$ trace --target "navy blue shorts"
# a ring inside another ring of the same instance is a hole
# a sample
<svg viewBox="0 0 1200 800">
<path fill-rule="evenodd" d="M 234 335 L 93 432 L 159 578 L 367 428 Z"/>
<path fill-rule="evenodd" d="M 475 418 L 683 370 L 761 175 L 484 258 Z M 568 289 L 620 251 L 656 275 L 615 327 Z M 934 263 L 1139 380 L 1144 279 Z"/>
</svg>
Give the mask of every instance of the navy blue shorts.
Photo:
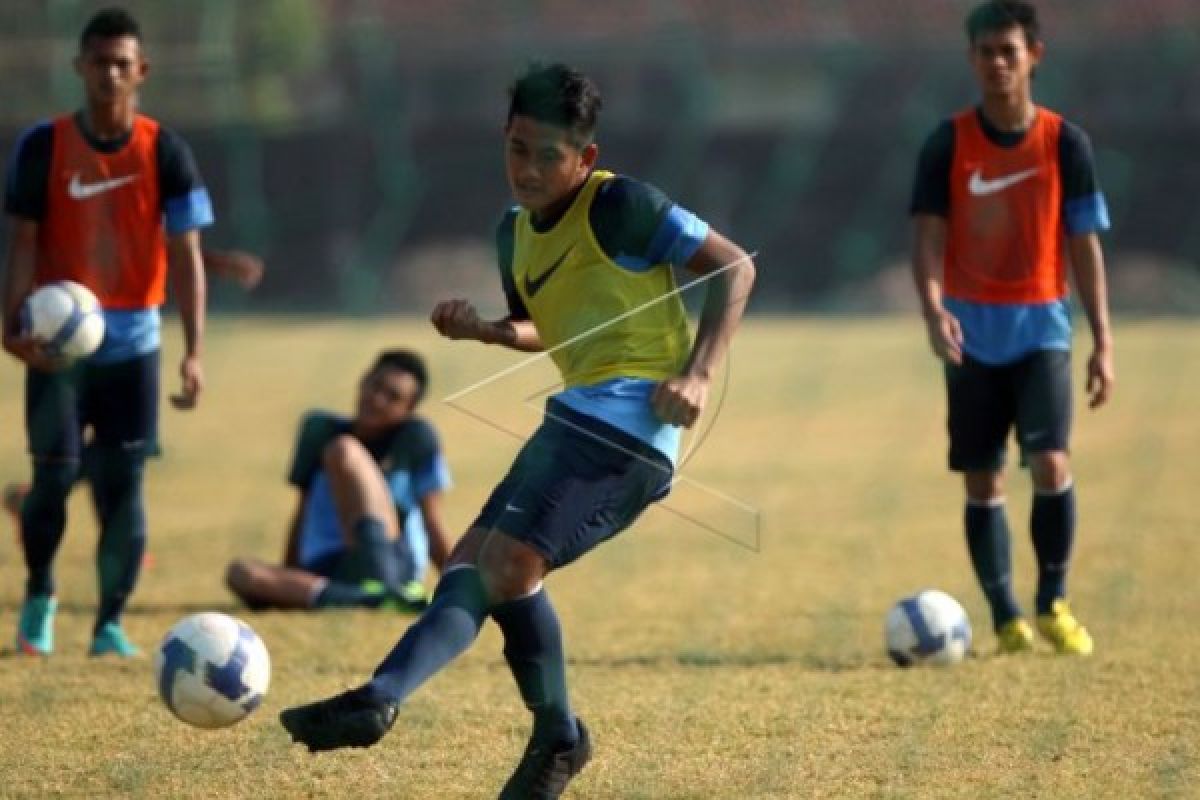
<svg viewBox="0 0 1200 800">
<path fill-rule="evenodd" d="M 532 547 L 545 557 L 552 568 L 563 567 L 631 525 L 648 505 L 667 496 L 674 472 L 669 459 L 642 441 L 590 416 L 579 414 L 553 399 L 547 402 L 547 418 L 521 450 L 507 475 L 491 494 L 473 527 L 496 529 Z"/>
<path fill-rule="evenodd" d="M 111 364 L 92 364 L 84 360 L 53 374 L 27 368 L 25 403 L 26 427 L 30 452 L 37 459 L 79 461 L 82 456 L 86 429 L 91 431 L 90 444 L 100 447 L 118 449 L 130 455 L 146 455 L 154 448 L 157 437 L 159 378 L 159 352 L 155 351 L 139 357 Z"/>
<path fill-rule="evenodd" d="M 1004 467 L 1007 437 L 1014 426 L 1022 453 L 1067 450 L 1072 418 L 1072 395 L 1070 353 L 1062 350 L 1035 351 L 1010 365 L 988 365 L 964 355 L 962 366 L 947 365 L 945 369 L 948 402 L 949 466 L 954 471 L 994 471 Z"/>
</svg>

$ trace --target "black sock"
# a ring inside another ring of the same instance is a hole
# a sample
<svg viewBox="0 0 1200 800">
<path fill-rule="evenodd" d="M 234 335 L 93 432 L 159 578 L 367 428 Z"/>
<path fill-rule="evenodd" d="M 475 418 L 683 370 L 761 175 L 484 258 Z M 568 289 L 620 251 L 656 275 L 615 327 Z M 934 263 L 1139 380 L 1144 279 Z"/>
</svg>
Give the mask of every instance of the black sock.
<svg viewBox="0 0 1200 800">
<path fill-rule="evenodd" d="M 488 612 L 485 588 L 477 569 L 473 567 L 456 567 L 443 574 L 429 606 L 409 629 L 376 670 L 370 685 L 375 693 L 397 703 L 401 702 L 426 680 L 467 649 L 476 638 Z"/>
<path fill-rule="evenodd" d="M 974 571 L 991 609 L 994 628 L 998 630 L 1004 624 L 1019 616 L 1021 612 L 1012 592 L 1011 581 L 1011 554 L 1010 535 L 1003 504 L 995 505 L 978 505 L 968 502 L 965 513 L 965 524 L 968 548 Z"/>
<path fill-rule="evenodd" d="M 377 580 L 390 589 L 397 590 L 401 587 L 401 577 L 394 540 L 390 539 L 387 534 L 387 528 L 383 521 L 371 516 L 363 516 L 354 525 L 351 531 L 351 546 L 345 558 L 353 559 L 357 566 L 355 572 L 366 579 Z"/>
<path fill-rule="evenodd" d="M 351 608 L 356 607 L 377 608 L 386 596 L 380 592 L 367 592 L 361 586 L 329 580 L 321 591 L 313 601 L 313 608 Z"/>
<path fill-rule="evenodd" d="M 534 715 L 534 739 L 547 743 L 572 744 L 578 740 L 578 730 L 569 704 L 566 683 L 566 669 L 561 630 L 557 615 L 544 589 L 540 589 L 532 595 L 495 606 L 491 610 L 491 615 L 503 632 L 505 639 L 504 653 L 526 706 Z"/>
<path fill-rule="evenodd" d="M 1066 597 L 1066 581 L 1076 522 L 1076 507 L 1073 486 L 1069 485 L 1058 493 L 1036 493 L 1033 502 L 1031 517 L 1031 533 L 1038 566 L 1038 582 L 1035 602 L 1038 614 L 1050 613 L 1054 600 Z"/>
<path fill-rule="evenodd" d="M 97 552 L 97 567 L 100 591 L 100 597 L 95 626 L 96 632 L 106 624 L 118 622 L 137 581 L 146 545 L 146 524 L 142 491 L 144 460 L 142 455 L 96 447 L 87 462 L 94 503 L 101 529 Z"/>
<path fill-rule="evenodd" d="M 52 595 L 55 590 L 53 575 L 53 560 L 62 540 L 66 524 L 66 500 L 79 474 L 78 463 L 35 463 L 31 488 L 21 507 L 21 538 L 28 570 L 27 595 Z"/>
</svg>

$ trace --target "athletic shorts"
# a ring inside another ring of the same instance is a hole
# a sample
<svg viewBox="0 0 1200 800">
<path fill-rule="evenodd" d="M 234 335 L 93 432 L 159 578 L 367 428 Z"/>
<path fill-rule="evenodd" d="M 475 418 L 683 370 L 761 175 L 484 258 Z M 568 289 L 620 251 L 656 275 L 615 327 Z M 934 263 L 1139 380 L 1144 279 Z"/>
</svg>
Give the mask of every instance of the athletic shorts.
<svg viewBox="0 0 1200 800">
<path fill-rule="evenodd" d="M 991 366 L 964 355 L 962 366 L 945 365 L 948 407 L 949 465 L 953 471 L 996 471 L 1004 466 L 1008 434 L 1015 426 L 1018 443 L 1023 454 L 1050 451 L 1066 451 L 1071 427 L 1072 401 L 1070 352 L 1061 350 L 1043 350 L 1034 352 L 1011 364 Z"/>
<path fill-rule="evenodd" d="M 159 377 L 159 352 L 155 351 L 132 359 L 110 364 L 91 364 L 84 360 L 54 374 L 27 368 L 25 401 L 26 427 L 30 452 L 35 458 L 76 461 L 82 458 L 86 428 L 91 430 L 89 443 L 99 447 L 118 449 L 128 454 L 145 455 L 152 451 L 157 440 Z"/>
<path fill-rule="evenodd" d="M 577 412 L 551 398 L 542 424 L 521 450 L 507 475 L 491 494 L 473 527 L 496 529 L 532 547 L 546 558 L 552 568 L 563 567 L 630 526 L 648 505 L 667 496 L 674 472 L 670 460 L 646 443 L 595 418 Z"/>
</svg>

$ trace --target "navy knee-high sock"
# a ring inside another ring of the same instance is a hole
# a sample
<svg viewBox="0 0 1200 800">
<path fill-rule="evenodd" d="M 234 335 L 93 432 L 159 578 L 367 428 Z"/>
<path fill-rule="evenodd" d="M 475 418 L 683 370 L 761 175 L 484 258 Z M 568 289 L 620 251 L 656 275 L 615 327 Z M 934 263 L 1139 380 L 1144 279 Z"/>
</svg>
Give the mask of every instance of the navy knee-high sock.
<svg viewBox="0 0 1200 800">
<path fill-rule="evenodd" d="M 142 489 L 145 459 L 140 455 L 115 451 L 97 452 L 87 461 L 95 508 L 101 528 L 97 551 L 97 566 L 100 598 L 95 626 L 96 632 L 106 624 L 118 621 L 136 584 L 144 554 L 146 542 L 146 523 Z"/>
<path fill-rule="evenodd" d="M 505 636 L 504 653 L 525 704 L 534 715 L 534 738 L 545 743 L 574 743 L 578 737 L 577 727 L 569 704 L 566 683 L 566 669 L 560 622 L 544 588 L 532 595 L 494 606 L 490 612 Z"/>
<path fill-rule="evenodd" d="M 398 703 L 403 701 L 422 683 L 464 651 L 474 642 L 487 615 L 486 593 L 478 570 L 473 567 L 458 567 L 447 571 L 439 582 L 429 606 L 409 629 L 376 670 L 370 685 L 378 695 Z"/>
<path fill-rule="evenodd" d="M 1067 574 L 1076 525 L 1076 506 L 1073 485 L 1068 485 L 1065 489 L 1054 493 L 1035 493 L 1031 515 L 1031 529 L 1033 545 L 1038 565 L 1038 581 L 1035 601 L 1038 614 L 1050 613 L 1054 600 L 1065 597 Z"/>
<path fill-rule="evenodd" d="M 27 596 L 53 594 L 55 589 L 53 577 L 53 562 L 65 531 L 67 498 L 79 474 L 79 464 L 71 462 L 56 463 L 35 463 L 31 488 L 21 507 L 21 539 L 28 571 Z"/>
<path fill-rule="evenodd" d="M 1022 613 L 1013 595 L 1011 581 L 1011 549 L 1009 529 L 1003 504 L 991 505 L 978 505 L 968 501 L 965 512 L 965 526 L 969 553 L 975 573 L 991 609 L 994 628 L 997 629 Z"/>
</svg>

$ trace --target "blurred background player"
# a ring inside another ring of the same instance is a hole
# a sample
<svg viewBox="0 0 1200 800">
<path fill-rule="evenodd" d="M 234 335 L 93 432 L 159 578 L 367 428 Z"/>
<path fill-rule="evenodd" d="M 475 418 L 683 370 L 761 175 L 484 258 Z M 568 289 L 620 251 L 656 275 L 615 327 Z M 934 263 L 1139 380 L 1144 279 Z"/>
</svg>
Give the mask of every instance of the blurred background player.
<svg viewBox="0 0 1200 800">
<path fill-rule="evenodd" d="M 100 595 L 90 654 L 129 656 L 138 652 L 120 627 L 120 615 L 136 582 L 147 535 L 142 490 L 145 456 L 156 439 L 161 306 L 169 274 L 183 327 L 185 351 L 180 370 L 182 389 L 171 401 L 179 409 L 194 408 L 204 384 L 201 351 L 205 312 L 205 281 L 199 231 L 213 221 L 211 205 L 188 146 L 179 136 L 138 112 L 138 90 L 149 73 L 137 20 L 120 8 L 96 13 L 83 29 L 75 68 L 85 89 L 85 108 L 29 129 L 18 142 L 6 184 L 6 208 L 12 227 L 3 299 L 3 341 L 6 350 L 26 364 L 26 423 L 34 477 L 21 509 L 21 534 L 29 575 L 16 638 L 19 652 L 46 656 L 53 651 L 54 590 L 53 561 L 66 525 L 66 498 L 81 469 L 85 428 L 90 428 L 93 451 L 86 468 L 101 529 L 97 559 Z M 89 359 L 61 370 L 20 328 L 19 307 L 34 287 L 58 279 L 73 279 L 92 289 L 105 312 L 106 334 L 100 349 Z"/>
<path fill-rule="evenodd" d="M 1033 102 L 1031 82 L 1044 51 L 1035 9 L 1026 2 L 998 0 L 980 5 L 967 18 L 970 61 L 983 102 L 942 123 L 927 140 L 921 152 L 911 209 L 915 224 L 913 268 L 933 352 L 945 362 L 951 469 L 964 473 L 966 493 L 965 527 L 971 561 L 990 606 L 1002 653 L 1031 649 L 1034 635 L 1011 591 L 1010 533 L 1005 513 L 1004 462 L 1007 433 L 1014 427 L 1035 488 L 1030 527 L 1038 566 L 1036 605 L 1038 630 L 1062 653 L 1089 655 L 1094 642 L 1066 605 L 1066 579 L 1076 522 L 1075 497 L 1067 452 L 1071 420 L 1070 313 L 1064 255 L 1070 257 L 1080 298 L 1090 324 L 1094 347 L 1087 363 L 1086 387 L 1092 409 L 1107 401 L 1115 381 L 1103 255 L 1097 233 L 1109 227 L 1107 206 L 1098 185 L 1089 140 L 1081 129 Z"/>
<path fill-rule="evenodd" d="M 425 590 L 420 582 L 430 561 L 443 570 L 451 549 L 441 514 L 441 499 L 451 480 L 433 427 L 413 412 L 425 393 L 428 378 L 425 365 L 418 355 L 401 349 L 382 353 L 360 382 L 355 414 L 351 419 L 326 411 L 312 411 L 302 420 L 288 479 L 301 493 L 290 528 L 282 567 L 242 558 L 229 565 L 225 578 L 229 588 L 250 607 L 297 608 L 361 607 L 418 610 L 425 606 Z"/>
<path fill-rule="evenodd" d="M 649 185 L 595 168 L 598 152 L 593 136 L 601 101 L 595 84 L 564 65 L 534 66 L 513 86 L 505 136 L 506 175 L 518 206 L 504 216 L 497 238 L 501 278 L 511 313 L 504 319 L 484 322 L 466 299 L 438 303 L 431 320 L 441 335 L 533 352 L 549 350 L 568 388 L 548 400 L 545 417 L 454 552 L 428 608 L 377 669 L 370 683 L 325 701 L 285 711 L 280 718 L 293 737 L 314 751 L 375 744 L 390 728 L 405 697 L 474 642 L 489 615 L 503 632 L 505 656 L 533 720 L 533 731 L 521 762 L 502 790 L 501 798 L 557 798 L 591 756 L 590 739 L 568 703 L 562 633 L 542 579 L 630 526 L 642 511 L 669 491 L 682 428 L 693 425 L 704 407 L 712 378 L 737 327 L 754 279 L 754 266 L 742 250 Z M 700 275 L 713 274 L 694 344 L 690 344 L 685 312 L 674 287 L 673 265 Z"/>
</svg>

